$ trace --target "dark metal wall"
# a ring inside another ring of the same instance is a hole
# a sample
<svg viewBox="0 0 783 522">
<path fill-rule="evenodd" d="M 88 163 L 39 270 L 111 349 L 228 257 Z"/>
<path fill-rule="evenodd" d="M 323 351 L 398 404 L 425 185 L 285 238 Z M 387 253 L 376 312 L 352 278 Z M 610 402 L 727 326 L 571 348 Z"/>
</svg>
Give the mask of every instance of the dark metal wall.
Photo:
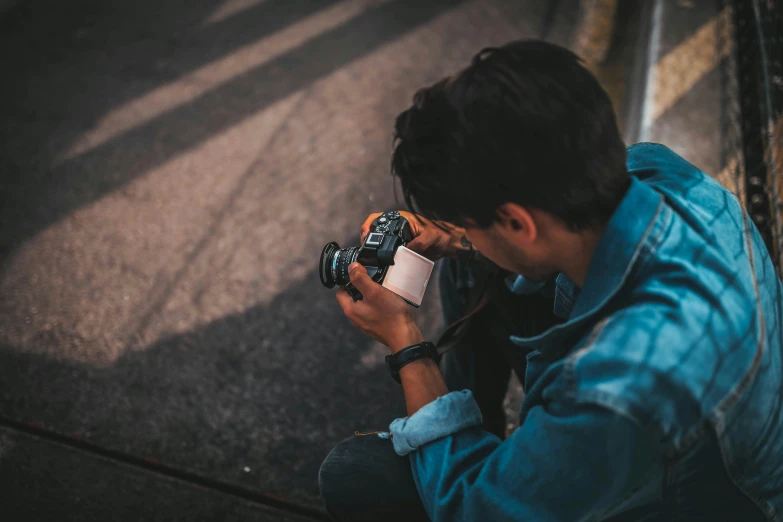
<svg viewBox="0 0 783 522">
<path fill-rule="evenodd" d="M 783 0 L 723 0 L 732 10 L 732 23 L 724 37 L 726 45 L 731 45 L 730 58 L 723 75 L 726 113 L 724 121 L 722 150 L 726 164 L 731 166 L 737 186 L 736 191 L 743 200 L 751 218 L 759 230 L 780 274 L 783 263 L 783 223 L 781 219 L 783 162 Z"/>
</svg>

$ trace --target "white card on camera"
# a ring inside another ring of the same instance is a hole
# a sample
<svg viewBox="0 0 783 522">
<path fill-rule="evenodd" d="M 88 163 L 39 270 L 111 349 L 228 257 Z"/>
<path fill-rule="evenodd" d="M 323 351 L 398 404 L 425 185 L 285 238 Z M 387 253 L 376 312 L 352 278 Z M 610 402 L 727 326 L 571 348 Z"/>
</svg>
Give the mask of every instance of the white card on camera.
<svg viewBox="0 0 783 522">
<path fill-rule="evenodd" d="M 422 301 L 434 266 L 434 262 L 405 247 L 399 247 L 395 254 L 394 265 L 389 266 L 387 273 L 381 285 L 402 297 L 418 308 Z"/>
</svg>

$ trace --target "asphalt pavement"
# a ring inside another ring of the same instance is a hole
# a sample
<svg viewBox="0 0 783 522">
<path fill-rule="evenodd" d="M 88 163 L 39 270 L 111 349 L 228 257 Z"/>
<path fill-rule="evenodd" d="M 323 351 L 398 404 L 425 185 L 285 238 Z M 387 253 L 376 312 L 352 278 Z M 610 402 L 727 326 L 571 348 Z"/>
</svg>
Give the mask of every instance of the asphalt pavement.
<svg viewBox="0 0 783 522">
<path fill-rule="evenodd" d="M 418 89 L 462 68 L 479 49 L 524 37 L 541 37 L 568 45 L 578 17 L 577 1 L 513 0 L 342 0 L 53 1 L 21 0 L 0 4 L 0 115 L 0 503 L 11 520 L 163 520 L 212 518 L 287 520 L 323 517 L 317 486 L 317 467 L 332 446 L 355 431 L 381 430 L 405 411 L 401 393 L 382 365 L 385 349 L 353 329 L 317 276 L 318 255 L 326 241 L 357 245 L 360 224 L 369 212 L 398 207 L 389 170 L 393 121 Z M 436 287 L 431 287 L 418 318 L 430 338 L 442 327 Z"/>
</svg>

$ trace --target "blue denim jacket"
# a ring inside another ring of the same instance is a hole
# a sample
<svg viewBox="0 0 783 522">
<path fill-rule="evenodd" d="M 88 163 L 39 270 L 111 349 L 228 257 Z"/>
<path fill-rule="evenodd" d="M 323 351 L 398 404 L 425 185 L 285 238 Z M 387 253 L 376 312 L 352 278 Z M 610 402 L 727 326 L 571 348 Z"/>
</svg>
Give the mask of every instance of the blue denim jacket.
<svg viewBox="0 0 783 522">
<path fill-rule="evenodd" d="M 783 520 L 783 368 L 782 359 L 783 289 L 760 236 L 734 195 L 664 146 L 640 143 L 628 149 L 628 167 L 632 177 L 630 188 L 608 224 L 589 267 L 584 287 L 579 290 L 561 274 L 557 283 L 558 301 L 568 320 L 533 338 L 511 338 L 528 358 L 520 426 L 505 442 L 480 429 L 481 415 L 469 391 L 453 392 L 432 402 L 410 417 L 395 420 L 390 427 L 396 452 L 410 455 L 415 482 L 432 521 L 522 520 L 551 521 L 602 520 Z M 520 279 L 516 291 L 531 291 Z"/>
</svg>

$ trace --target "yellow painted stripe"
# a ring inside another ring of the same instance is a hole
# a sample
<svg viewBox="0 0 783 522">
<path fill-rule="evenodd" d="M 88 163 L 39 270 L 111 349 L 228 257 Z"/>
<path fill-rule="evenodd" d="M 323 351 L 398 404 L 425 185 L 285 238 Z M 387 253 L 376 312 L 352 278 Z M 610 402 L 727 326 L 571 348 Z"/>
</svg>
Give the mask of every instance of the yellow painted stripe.
<svg viewBox="0 0 783 522">
<path fill-rule="evenodd" d="M 702 78 L 717 66 L 724 57 L 728 55 L 730 48 L 730 16 L 728 7 L 701 27 L 687 39 L 659 60 L 652 72 L 655 79 L 653 101 L 652 120 L 654 121 L 670 108 Z"/>
<path fill-rule="evenodd" d="M 617 0 L 583 0 L 581 8 L 583 13 L 574 38 L 574 50 L 588 65 L 593 66 L 603 61 L 609 48 L 614 30 L 614 24 Z"/>
<path fill-rule="evenodd" d="M 126 132 L 191 101 L 250 70 L 263 65 L 325 32 L 341 25 L 372 7 L 378 6 L 386 0 L 346 0 L 303 19 L 295 24 L 238 49 L 229 55 L 209 63 L 196 70 L 130 101 L 111 111 L 96 123 L 94 127 L 82 135 L 58 161 L 64 161 L 82 154 L 103 144 Z"/>
</svg>

